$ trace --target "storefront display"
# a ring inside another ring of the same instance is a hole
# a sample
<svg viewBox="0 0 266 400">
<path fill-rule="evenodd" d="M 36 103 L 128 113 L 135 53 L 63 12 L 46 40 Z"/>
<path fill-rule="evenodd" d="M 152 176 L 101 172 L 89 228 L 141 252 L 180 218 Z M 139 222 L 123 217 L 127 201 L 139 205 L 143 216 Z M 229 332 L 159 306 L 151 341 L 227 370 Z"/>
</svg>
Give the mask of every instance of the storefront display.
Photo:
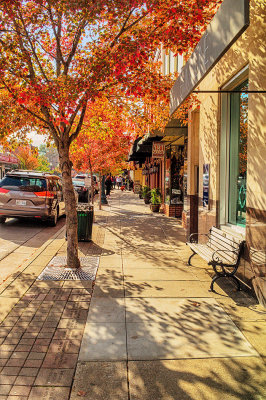
<svg viewBox="0 0 266 400">
<path fill-rule="evenodd" d="M 184 198 L 183 180 L 184 176 L 184 145 L 169 145 L 166 152 L 165 169 L 165 203 L 169 205 L 178 205 L 183 204 Z"/>
</svg>

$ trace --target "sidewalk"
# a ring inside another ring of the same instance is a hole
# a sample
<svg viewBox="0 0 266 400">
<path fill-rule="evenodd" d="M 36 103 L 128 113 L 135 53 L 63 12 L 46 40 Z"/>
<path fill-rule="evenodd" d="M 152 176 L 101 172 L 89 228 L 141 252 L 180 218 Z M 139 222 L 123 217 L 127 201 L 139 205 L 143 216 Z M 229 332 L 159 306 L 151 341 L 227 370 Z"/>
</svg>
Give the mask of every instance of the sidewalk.
<svg viewBox="0 0 266 400">
<path fill-rule="evenodd" d="M 33 400 L 76 400 L 80 399 L 99 400 L 198 400 L 221 399 L 262 400 L 266 398 L 265 339 L 266 313 L 248 293 L 235 291 L 229 282 L 223 282 L 223 286 L 217 286 L 217 293 L 208 292 L 211 279 L 206 264 L 195 256 L 192 268 L 186 265 L 190 251 L 185 245 L 184 231 L 177 220 L 151 213 L 148 207 L 134 193 L 114 191 L 103 211 L 97 212 L 93 235 L 93 243 L 80 243 L 81 255 L 100 255 L 100 263 L 94 288 L 89 281 L 35 282 L 36 278 L 55 254 L 65 254 L 64 231 L 60 232 L 29 261 L 22 272 L 0 290 L 0 344 L 0 399 Z"/>
</svg>

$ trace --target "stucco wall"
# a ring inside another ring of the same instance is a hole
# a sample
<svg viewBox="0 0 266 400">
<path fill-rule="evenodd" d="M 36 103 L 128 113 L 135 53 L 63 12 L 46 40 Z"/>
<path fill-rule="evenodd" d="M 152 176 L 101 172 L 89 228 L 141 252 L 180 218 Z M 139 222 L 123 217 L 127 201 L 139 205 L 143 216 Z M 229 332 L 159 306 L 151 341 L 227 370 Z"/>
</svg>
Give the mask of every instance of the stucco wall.
<svg viewBox="0 0 266 400">
<path fill-rule="evenodd" d="M 266 155 L 266 129 L 265 93 L 250 93 L 248 100 L 248 134 L 247 157 L 247 224 L 244 236 L 247 242 L 246 260 L 250 261 L 249 248 L 266 249 Z M 220 60 L 199 85 L 198 90 L 218 90 L 235 76 L 247 65 L 249 66 L 248 72 L 249 86 L 250 91 L 266 90 L 265 40 L 266 25 L 265 20 L 266 2 L 262 0 L 250 0 L 250 25 L 247 29 Z M 219 223 L 220 180 L 220 167 L 221 103 L 220 94 L 216 93 L 199 94 L 200 105 L 199 124 L 199 197 L 202 198 L 203 188 L 203 163 L 210 163 L 210 189 L 209 193 L 210 205 L 208 210 L 199 207 L 199 232 L 207 231 L 215 222 Z M 265 264 L 258 267 L 249 263 L 243 266 L 244 274 L 247 279 L 251 278 L 254 274 L 265 278 Z"/>
</svg>

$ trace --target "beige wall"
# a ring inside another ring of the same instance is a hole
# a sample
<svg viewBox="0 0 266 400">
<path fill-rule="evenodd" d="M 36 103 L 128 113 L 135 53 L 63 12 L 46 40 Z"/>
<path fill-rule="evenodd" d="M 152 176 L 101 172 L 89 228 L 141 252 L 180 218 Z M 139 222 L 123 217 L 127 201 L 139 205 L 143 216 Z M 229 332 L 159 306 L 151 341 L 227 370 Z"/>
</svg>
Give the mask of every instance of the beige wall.
<svg viewBox="0 0 266 400">
<path fill-rule="evenodd" d="M 246 229 L 243 235 L 247 243 L 245 258 L 241 263 L 241 275 L 246 282 L 252 282 L 256 293 L 266 282 L 266 265 L 253 265 L 250 249 L 253 248 L 261 250 L 266 250 L 266 115 L 265 108 L 266 100 L 265 93 L 250 93 L 248 100 L 248 133 L 247 156 L 247 222 Z M 197 89 L 206 91 L 211 90 L 218 91 L 240 72 L 248 64 L 249 91 L 266 91 L 266 64 L 265 59 L 266 25 L 265 18 L 266 4 L 265 0 L 250 0 L 250 26 L 233 45 L 204 79 Z M 213 224 L 219 224 L 220 178 L 220 148 L 221 126 L 221 95 L 217 93 L 199 94 L 200 105 L 199 122 L 199 195 L 202 199 L 203 185 L 202 179 L 203 163 L 210 163 L 210 206 L 208 211 L 199 206 L 199 223 L 198 228 L 199 232 L 206 232 Z M 190 180 L 188 184 L 189 189 L 188 194 L 193 194 L 193 172 L 190 171 Z M 190 147 L 188 156 L 194 157 L 193 152 Z M 190 145 L 193 146 L 193 134 L 190 140 Z M 189 135 L 193 130 L 192 124 L 189 129 Z"/>
<path fill-rule="evenodd" d="M 262 17 L 265 13 L 266 4 L 264 0 L 250 0 L 250 26 L 222 58 L 209 74 L 199 85 L 199 90 L 218 90 L 232 78 L 244 67 L 249 64 L 249 90 L 266 90 L 266 67 L 265 58 L 266 24 Z M 266 129 L 265 94 L 249 94 L 248 117 L 249 117 L 248 134 L 247 197 L 247 206 L 262 210 L 266 210 L 266 179 L 261 179 L 265 174 L 266 145 L 265 134 Z M 200 165 L 207 163 L 211 163 L 211 175 L 210 179 L 211 187 L 211 191 L 210 195 L 213 201 L 219 199 L 219 153 L 220 143 L 219 139 L 220 135 L 220 107 L 218 94 L 200 94 L 199 98 L 201 102 L 200 115 Z M 199 193 L 202 194 L 202 175 L 200 172 L 200 184 Z"/>
</svg>

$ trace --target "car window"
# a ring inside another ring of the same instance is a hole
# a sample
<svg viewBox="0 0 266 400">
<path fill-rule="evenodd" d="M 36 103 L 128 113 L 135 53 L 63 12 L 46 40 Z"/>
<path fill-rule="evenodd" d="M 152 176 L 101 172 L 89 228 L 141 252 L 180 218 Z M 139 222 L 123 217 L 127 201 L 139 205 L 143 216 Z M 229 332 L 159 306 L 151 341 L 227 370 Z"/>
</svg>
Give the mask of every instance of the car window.
<svg viewBox="0 0 266 400">
<path fill-rule="evenodd" d="M 41 178 L 28 177 L 10 176 L 5 176 L 0 182 L 0 187 L 4 188 L 8 190 L 19 191 L 38 192 L 45 191 L 47 188 L 46 184 L 46 180 Z"/>
<path fill-rule="evenodd" d="M 74 187 L 75 185 L 78 186 L 84 186 L 85 184 L 85 182 L 81 180 L 72 180 Z"/>
</svg>

